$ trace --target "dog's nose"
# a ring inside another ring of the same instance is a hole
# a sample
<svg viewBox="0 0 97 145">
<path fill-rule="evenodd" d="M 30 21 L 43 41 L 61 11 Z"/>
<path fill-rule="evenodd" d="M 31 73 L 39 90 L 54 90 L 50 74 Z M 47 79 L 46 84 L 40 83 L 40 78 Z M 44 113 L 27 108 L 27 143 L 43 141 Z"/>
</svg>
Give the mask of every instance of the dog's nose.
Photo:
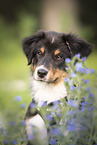
<svg viewBox="0 0 97 145">
<path fill-rule="evenodd" d="M 49 72 L 43 69 L 39 69 L 38 72 L 37 72 L 39 77 L 42 78 L 44 78 L 47 74 Z"/>
</svg>

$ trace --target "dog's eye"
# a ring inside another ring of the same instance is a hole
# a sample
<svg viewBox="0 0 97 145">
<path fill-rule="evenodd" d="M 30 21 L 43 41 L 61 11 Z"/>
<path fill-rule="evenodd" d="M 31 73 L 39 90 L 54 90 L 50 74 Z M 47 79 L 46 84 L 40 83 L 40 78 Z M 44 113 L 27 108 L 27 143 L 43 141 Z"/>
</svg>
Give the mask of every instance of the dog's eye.
<svg viewBox="0 0 97 145">
<path fill-rule="evenodd" d="M 56 55 L 55 56 L 56 60 L 61 60 L 62 58 L 63 57 L 59 54 L 58 54 Z"/>
<path fill-rule="evenodd" d="M 40 56 L 44 56 L 45 52 L 44 48 L 42 47 L 37 51 L 37 55 Z"/>
<path fill-rule="evenodd" d="M 37 53 L 38 55 L 42 55 L 42 52 L 39 50 Z"/>
</svg>

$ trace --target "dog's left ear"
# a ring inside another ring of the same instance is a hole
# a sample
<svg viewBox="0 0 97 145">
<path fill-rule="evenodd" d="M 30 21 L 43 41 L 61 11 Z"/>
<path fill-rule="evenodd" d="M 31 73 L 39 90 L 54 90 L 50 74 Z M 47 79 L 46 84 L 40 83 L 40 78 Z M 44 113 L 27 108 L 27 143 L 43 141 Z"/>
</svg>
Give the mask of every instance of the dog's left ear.
<svg viewBox="0 0 97 145">
<path fill-rule="evenodd" d="M 45 35 L 44 31 L 40 31 L 36 33 L 32 36 L 24 38 L 22 46 L 23 48 L 23 50 L 28 60 L 28 65 L 30 65 L 34 56 L 34 51 L 38 42 L 42 39 L 44 39 Z"/>
<path fill-rule="evenodd" d="M 91 53 L 92 49 L 93 46 L 91 44 L 84 40 L 80 38 L 76 35 L 72 34 L 63 34 L 62 38 L 63 40 L 64 42 L 65 40 L 65 43 L 67 46 L 69 50 L 71 57 L 75 56 L 76 54 L 80 53 L 80 57 L 86 57 Z"/>
</svg>

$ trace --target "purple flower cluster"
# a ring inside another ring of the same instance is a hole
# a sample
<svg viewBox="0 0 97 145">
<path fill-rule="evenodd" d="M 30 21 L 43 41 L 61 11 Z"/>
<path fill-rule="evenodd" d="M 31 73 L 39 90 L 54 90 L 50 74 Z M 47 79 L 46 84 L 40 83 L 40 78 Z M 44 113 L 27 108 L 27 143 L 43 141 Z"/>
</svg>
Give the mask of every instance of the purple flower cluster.
<svg viewBox="0 0 97 145">
<path fill-rule="evenodd" d="M 50 144 L 53 145 L 57 145 L 56 139 L 55 141 L 52 137 L 50 140 Z"/>
<path fill-rule="evenodd" d="M 22 97 L 20 96 L 16 96 L 15 99 L 15 101 L 19 102 L 22 101 Z"/>
<path fill-rule="evenodd" d="M 65 61 L 66 63 L 70 63 L 71 61 L 71 59 L 70 58 L 66 58 Z"/>
<path fill-rule="evenodd" d="M 83 64 L 78 62 L 79 63 L 76 63 L 75 67 L 76 65 L 76 71 L 81 72 L 79 73 L 84 73 L 85 69 L 83 68 Z"/>
<path fill-rule="evenodd" d="M 70 99 L 71 100 L 68 100 L 67 104 L 74 108 L 77 108 L 78 106 L 78 102 Z"/>
<path fill-rule="evenodd" d="M 46 120 L 51 121 L 52 121 L 53 118 L 51 114 L 48 114 L 45 116 Z"/>
<path fill-rule="evenodd" d="M 60 130 L 57 128 L 52 128 L 51 131 L 51 135 L 56 136 L 61 134 Z"/>
<path fill-rule="evenodd" d="M 76 131 L 77 131 L 77 127 L 75 123 L 74 124 L 73 120 L 70 120 L 69 123 L 68 127 L 67 125 L 67 130 L 71 132 Z"/>
<path fill-rule="evenodd" d="M 95 93 L 92 91 L 91 93 L 92 87 L 88 85 L 92 84 L 91 83 L 91 81 L 87 78 L 84 79 L 84 75 L 90 74 L 94 74 L 94 69 L 90 69 L 83 65 L 84 63 L 85 65 L 86 57 L 83 57 L 81 62 L 80 59 L 80 53 L 75 56 L 77 60 L 78 58 L 78 62 L 75 63 L 75 66 L 73 63 L 74 70 L 72 67 L 72 61 L 70 58 L 66 58 L 65 61 L 69 67 L 67 65 L 67 72 L 69 69 L 69 76 L 71 77 L 66 77 L 64 80 L 66 84 L 68 95 L 68 100 L 66 101 L 60 100 L 53 102 L 50 107 L 45 100 L 45 102 L 43 102 L 41 109 L 41 114 L 42 112 L 42 108 L 44 115 L 45 113 L 44 118 L 45 119 L 47 128 L 50 129 L 49 134 L 50 139 L 49 142 L 52 145 L 63 144 L 67 144 L 71 145 L 78 144 L 76 145 L 82 144 L 84 144 L 80 142 L 81 140 L 88 141 L 83 143 L 86 144 L 88 143 L 92 137 L 92 141 L 93 139 L 91 134 L 91 138 L 89 133 L 94 131 L 90 128 L 94 129 L 96 120 L 95 116 L 97 117 L 96 113 L 94 112 L 97 108 L 96 105 L 93 105 L 95 98 Z M 26 143 L 26 138 L 23 134 L 20 139 L 14 137 L 14 135 L 9 141 L 9 132 L 7 131 L 2 127 L 0 129 L 0 133 L 3 137 L 3 143 L 1 144 L 10 144 L 15 145 L 19 144 Z M 19 131 L 20 135 L 22 131 L 21 128 L 25 128 L 25 121 L 21 114 L 18 120 L 19 121 L 13 121 L 16 119 L 12 118 L 14 119 L 8 123 L 9 127 L 13 129 L 16 128 L 20 127 Z M 26 103 L 22 103 L 22 97 L 18 95 L 14 99 L 17 105 L 19 101 L 19 110 L 20 108 L 23 113 L 23 109 L 27 108 L 26 107 Z M 29 141 L 30 141 L 36 138 L 33 134 L 28 134 L 27 137 Z M 34 109 L 37 107 L 37 104 L 33 101 L 30 105 L 31 108 Z M 51 126 L 50 123 L 54 122 L 52 121 L 56 121 L 58 123 Z M 75 81 L 76 83 L 79 79 L 80 81 L 80 86 L 78 83 L 78 88 L 75 83 Z M 93 144 L 97 145 L 97 139 L 94 135 L 96 143 Z M 34 133 L 35 129 L 36 128 L 32 127 L 33 131 Z M 18 113 L 22 114 L 21 112 Z M 78 143 L 77 141 L 78 138 Z"/>
<path fill-rule="evenodd" d="M 4 144 L 8 144 L 8 140 L 6 139 L 4 139 Z"/>
<path fill-rule="evenodd" d="M 18 143 L 17 140 L 13 140 L 10 142 L 14 145 L 16 145 Z"/>
</svg>

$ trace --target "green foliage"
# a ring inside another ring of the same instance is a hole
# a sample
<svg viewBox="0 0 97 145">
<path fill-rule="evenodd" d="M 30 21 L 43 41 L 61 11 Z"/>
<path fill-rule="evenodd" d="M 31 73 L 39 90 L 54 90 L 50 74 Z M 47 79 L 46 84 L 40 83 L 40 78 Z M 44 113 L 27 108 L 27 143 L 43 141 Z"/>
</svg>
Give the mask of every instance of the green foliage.
<svg viewBox="0 0 97 145">
<path fill-rule="evenodd" d="M 0 129 L 1 127 L 0 134 L 0 143 L 1 145 L 7 142 L 11 141 L 13 141 L 8 144 L 15 144 L 17 139 L 18 144 L 23 144 L 24 140 L 25 142 L 27 141 L 22 138 L 24 137 L 25 139 L 25 125 L 21 125 L 21 123 L 24 119 L 26 108 L 31 99 L 29 96 L 29 92 L 28 75 L 27 75 L 29 70 L 26 66 L 27 63 L 22 50 L 22 39 L 27 36 L 32 35 L 36 29 L 37 25 L 34 16 L 27 16 L 27 14 L 23 13 L 19 15 L 17 23 L 14 25 L 10 25 L 6 24 L 2 17 L 0 17 Z M 14 100 L 14 97 L 18 95 L 22 95 L 22 99 L 21 103 Z M 25 108 L 21 107 L 21 104 L 25 104 Z"/>
<path fill-rule="evenodd" d="M 26 59 L 22 59 L 25 58 L 23 54 L 22 47 L 22 40 L 23 38 L 31 35 L 36 31 L 37 27 L 37 22 L 34 16 L 27 15 L 26 13 L 21 13 L 17 18 L 18 20 L 16 24 L 10 25 L 6 24 L 2 17 L 0 17 L 0 68 L 1 72 L 0 73 L 1 74 L 0 77 L 1 80 L 6 80 L 23 78 L 23 79 L 26 78 L 22 75 L 26 75 L 28 70 L 26 68 L 25 70 L 25 74 L 24 72 L 25 64 L 27 64 Z M 17 70 L 18 68 L 18 72 Z"/>
<path fill-rule="evenodd" d="M 65 78 L 65 83 L 67 90 L 67 97 L 68 101 L 66 102 L 65 98 L 60 101 L 62 102 L 58 101 L 54 102 L 52 109 L 47 107 L 46 105 L 46 108 L 48 108 L 48 112 L 45 114 L 48 114 L 47 123 L 47 128 L 49 128 L 51 130 L 49 135 L 53 140 L 54 141 L 50 144 L 69 145 L 93 145 L 97 144 L 97 123 L 96 125 L 97 119 L 97 112 L 96 114 L 97 106 L 97 100 L 96 96 L 97 92 L 96 87 L 97 87 L 97 83 L 91 82 L 93 81 L 89 79 L 89 75 L 94 75 L 95 79 L 97 79 L 97 74 L 94 74 L 95 71 L 92 69 L 86 68 L 85 63 L 83 60 L 86 59 L 80 60 L 77 55 L 72 61 L 69 59 L 66 60 L 67 64 L 68 62 L 68 67 L 67 69 L 69 78 Z M 51 121 L 52 116 L 56 121 L 57 123 L 58 124 L 53 126 L 53 129 L 52 128 L 51 126 L 48 126 L 48 121 Z M 78 60 L 78 63 L 75 64 L 76 60 Z M 56 129 L 56 131 L 52 131 L 54 129 Z M 58 139 L 58 143 L 57 141 Z"/>
<path fill-rule="evenodd" d="M 97 92 L 97 83 L 92 82 L 92 81 L 93 80 L 89 79 L 89 75 L 94 76 L 96 80 L 97 79 L 97 75 L 95 71 L 92 69 L 87 68 L 85 63 L 85 59 L 84 57 L 81 61 L 78 54 L 76 57 L 72 59 L 72 62 L 70 59 L 66 59 L 67 65 L 68 65 L 67 69 L 69 78 L 67 76 L 64 80 L 65 85 L 67 89 L 67 99 L 66 97 L 60 100 L 53 102 L 53 106 L 48 106 L 45 101 L 40 109 L 46 124 L 46 126 L 49 130 L 49 132 L 48 137 L 51 139 L 49 140 L 51 145 L 82 145 L 96 145 L 97 143 L 97 112 L 96 114 L 97 106 L 97 100 L 96 96 Z M 18 145 L 24 144 L 24 145 L 28 142 L 27 141 L 25 133 L 25 125 L 24 116 L 26 107 L 23 99 L 21 96 L 17 96 L 11 101 L 10 105 L 6 111 L 5 110 L 4 114 L 2 118 L 2 124 L 0 124 L 0 135 L 1 133 L 0 142 L 2 144 L 20 144 Z M 52 120 L 54 120 L 58 123 L 52 126 L 51 128 L 50 124 Z M 75 64 L 76 60 L 78 60 L 79 61 Z M 32 136 L 35 137 L 34 135 Z"/>
</svg>

